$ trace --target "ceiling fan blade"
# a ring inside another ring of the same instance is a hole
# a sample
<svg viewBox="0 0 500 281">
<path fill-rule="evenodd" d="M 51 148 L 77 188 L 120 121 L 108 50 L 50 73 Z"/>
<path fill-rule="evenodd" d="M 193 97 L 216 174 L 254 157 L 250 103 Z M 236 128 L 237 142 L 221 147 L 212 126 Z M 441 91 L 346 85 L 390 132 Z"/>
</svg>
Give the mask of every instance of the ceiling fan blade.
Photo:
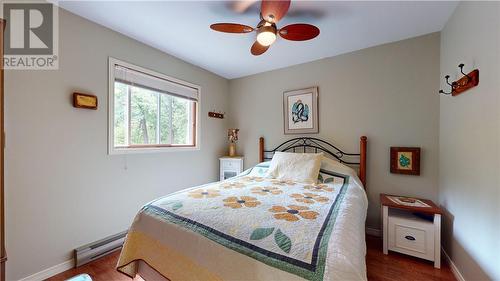
<svg viewBox="0 0 500 281">
<path fill-rule="evenodd" d="M 292 24 L 284 27 L 280 29 L 278 33 L 285 39 L 295 41 L 303 41 L 312 39 L 316 37 L 320 34 L 320 30 L 315 26 L 308 24 Z"/>
<path fill-rule="evenodd" d="M 230 23 L 218 23 L 210 25 L 210 28 L 216 31 L 228 33 L 248 33 L 253 31 L 254 30 L 252 27 L 240 24 Z"/>
<path fill-rule="evenodd" d="M 264 20 L 269 21 L 267 22 L 275 23 L 277 22 L 285 16 L 290 6 L 291 0 L 262 0 L 261 7 L 261 14 Z"/>
<path fill-rule="evenodd" d="M 257 41 L 252 45 L 251 50 L 252 55 L 257 56 L 262 54 L 268 50 L 269 46 L 264 46 L 260 45 Z"/>
</svg>

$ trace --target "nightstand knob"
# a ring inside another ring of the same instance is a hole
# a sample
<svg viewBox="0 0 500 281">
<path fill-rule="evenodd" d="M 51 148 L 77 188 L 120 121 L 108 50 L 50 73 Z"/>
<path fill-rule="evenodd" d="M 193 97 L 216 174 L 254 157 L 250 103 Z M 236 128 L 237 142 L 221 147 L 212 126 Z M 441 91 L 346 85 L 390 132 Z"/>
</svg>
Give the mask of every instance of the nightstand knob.
<svg viewBox="0 0 500 281">
<path fill-rule="evenodd" d="M 412 236 L 407 235 L 406 237 L 405 235 L 405 239 L 412 241 L 417 240 Z"/>
</svg>

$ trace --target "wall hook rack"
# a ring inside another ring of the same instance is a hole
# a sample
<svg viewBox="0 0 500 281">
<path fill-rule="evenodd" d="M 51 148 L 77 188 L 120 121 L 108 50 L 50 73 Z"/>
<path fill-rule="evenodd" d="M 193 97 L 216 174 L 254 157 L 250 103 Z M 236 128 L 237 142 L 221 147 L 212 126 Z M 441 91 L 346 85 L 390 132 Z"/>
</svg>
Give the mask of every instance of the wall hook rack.
<svg viewBox="0 0 500 281">
<path fill-rule="evenodd" d="M 463 76 L 459 79 L 450 83 L 449 80 L 450 76 L 448 75 L 445 76 L 446 83 L 451 87 L 450 92 L 446 92 L 441 89 L 438 93 L 442 94 L 455 96 L 466 91 L 467 90 L 476 86 L 479 84 L 479 71 L 480 70 L 476 69 L 467 74 L 463 72 L 464 64 L 462 63 L 458 65 L 460 72 Z"/>
</svg>

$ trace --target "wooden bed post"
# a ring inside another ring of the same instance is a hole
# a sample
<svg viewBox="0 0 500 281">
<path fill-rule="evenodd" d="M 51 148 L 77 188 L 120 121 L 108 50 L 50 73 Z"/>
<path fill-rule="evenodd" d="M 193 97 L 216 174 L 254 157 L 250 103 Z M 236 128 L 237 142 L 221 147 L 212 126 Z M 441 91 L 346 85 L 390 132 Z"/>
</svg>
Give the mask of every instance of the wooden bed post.
<svg viewBox="0 0 500 281">
<path fill-rule="evenodd" d="M 264 139 L 265 138 L 261 137 L 259 139 L 259 163 L 264 162 Z"/>
<path fill-rule="evenodd" d="M 366 176 L 367 154 L 366 156 L 367 150 L 367 137 L 363 135 L 360 139 L 360 162 L 359 177 L 364 186 L 364 187 L 366 191 Z"/>
</svg>

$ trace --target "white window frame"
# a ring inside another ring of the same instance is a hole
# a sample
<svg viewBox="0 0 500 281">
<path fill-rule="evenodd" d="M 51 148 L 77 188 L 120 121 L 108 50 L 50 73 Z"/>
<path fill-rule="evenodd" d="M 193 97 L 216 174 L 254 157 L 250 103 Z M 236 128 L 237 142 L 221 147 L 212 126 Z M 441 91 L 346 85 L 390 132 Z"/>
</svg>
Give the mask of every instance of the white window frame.
<svg viewBox="0 0 500 281">
<path fill-rule="evenodd" d="M 195 151 L 200 149 L 200 128 L 199 115 L 201 103 L 201 87 L 197 85 L 150 70 L 109 56 L 108 63 L 109 72 L 108 83 L 108 154 L 111 155 L 118 154 L 141 153 L 156 153 L 165 152 L 188 151 Z M 194 146 L 156 146 L 134 147 L 125 147 L 123 148 L 114 146 L 114 113 L 115 65 L 118 65 L 137 71 L 181 85 L 196 89 L 198 93 L 198 99 L 195 108 L 195 119 L 194 140 Z"/>
</svg>

